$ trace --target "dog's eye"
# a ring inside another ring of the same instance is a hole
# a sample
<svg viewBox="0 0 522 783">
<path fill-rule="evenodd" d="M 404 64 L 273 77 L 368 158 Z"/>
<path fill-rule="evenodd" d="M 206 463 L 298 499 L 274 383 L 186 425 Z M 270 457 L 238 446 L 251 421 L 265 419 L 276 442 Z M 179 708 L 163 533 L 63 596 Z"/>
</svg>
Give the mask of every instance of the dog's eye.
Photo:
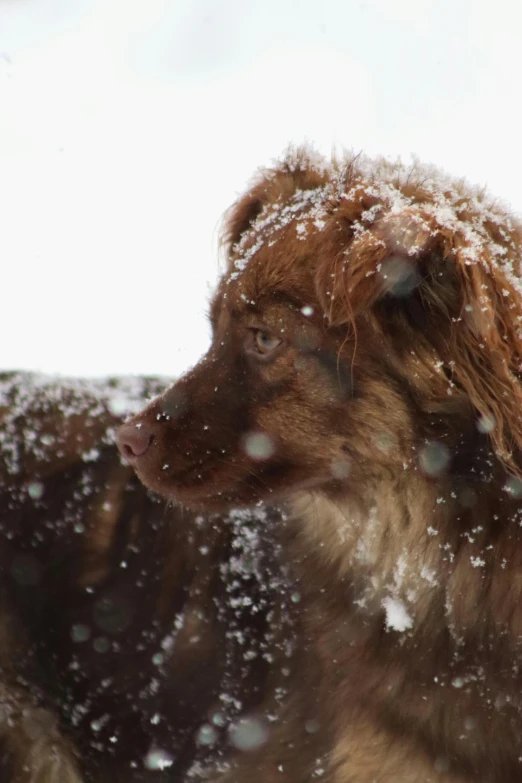
<svg viewBox="0 0 522 783">
<path fill-rule="evenodd" d="M 269 333 L 260 329 L 252 330 L 253 336 L 253 341 L 251 347 L 252 352 L 262 356 L 266 356 L 272 352 L 281 345 L 282 341 L 281 339 L 274 337 Z"/>
</svg>

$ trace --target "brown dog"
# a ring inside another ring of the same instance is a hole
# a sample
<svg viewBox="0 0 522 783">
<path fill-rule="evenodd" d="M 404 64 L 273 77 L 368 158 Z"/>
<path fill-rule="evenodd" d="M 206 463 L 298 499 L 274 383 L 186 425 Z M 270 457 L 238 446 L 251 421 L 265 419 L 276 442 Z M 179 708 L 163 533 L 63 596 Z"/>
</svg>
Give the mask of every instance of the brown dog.
<svg viewBox="0 0 522 783">
<path fill-rule="evenodd" d="M 354 159 L 329 164 L 300 149 L 273 168 L 264 171 L 229 213 L 225 230 L 228 265 L 210 309 L 214 336 L 209 352 L 196 367 L 119 431 L 119 447 L 147 487 L 197 510 L 219 510 L 277 499 L 287 500 L 292 513 L 278 530 L 298 591 L 300 637 L 294 671 L 280 710 L 269 718 L 262 698 L 253 720 L 263 722 L 262 742 L 231 752 L 231 766 L 221 779 L 238 783 L 304 783 L 318 778 L 333 783 L 418 783 L 426 781 L 521 781 L 522 777 L 522 385 L 521 229 L 507 213 L 484 196 L 428 170 Z"/>
</svg>

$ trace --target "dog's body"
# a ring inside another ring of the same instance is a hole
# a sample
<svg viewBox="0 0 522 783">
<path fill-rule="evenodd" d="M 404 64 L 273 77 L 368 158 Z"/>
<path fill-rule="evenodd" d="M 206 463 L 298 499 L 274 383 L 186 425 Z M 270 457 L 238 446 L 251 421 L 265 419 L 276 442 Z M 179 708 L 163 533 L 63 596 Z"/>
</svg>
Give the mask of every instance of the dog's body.
<svg viewBox="0 0 522 783">
<path fill-rule="evenodd" d="M 3 535 L 0 551 L 2 611 L 0 618 L 0 782 L 5 783 L 168 783 L 198 777 L 206 767 L 219 768 L 224 764 L 227 726 L 241 709 L 254 707 L 267 690 L 274 694 L 273 711 L 283 696 L 285 677 L 280 670 L 290 666 L 293 647 L 291 590 L 271 532 L 281 516 L 274 511 L 199 516 L 153 498 L 121 461 L 114 444 L 114 430 L 130 410 L 136 410 L 166 385 L 148 380 L 97 382 L 57 380 L 22 374 L 0 375 L 0 520 Z"/>
<path fill-rule="evenodd" d="M 233 752 L 230 770 L 218 778 L 227 783 L 306 783 L 317 778 L 332 783 L 506 782 L 522 780 L 522 458 L 521 231 L 510 216 L 484 198 L 418 167 L 410 170 L 353 160 L 343 164 L 318 162 L 302 150 L 262 175 L 229 214 L 225 234 L 229 264 L 212 305 L 213 344 L 201 363 L 120 430 L 120 447 L 147 486 L 194 509 L 212 511 L 277 499 L 290 503 L 291 515 L 279 527 L 279 539 L 298 588 L 299 640 L 287 696 L 258 748 Z M 268 720 L 261 701 L 256 720 Z"/>
</svg>

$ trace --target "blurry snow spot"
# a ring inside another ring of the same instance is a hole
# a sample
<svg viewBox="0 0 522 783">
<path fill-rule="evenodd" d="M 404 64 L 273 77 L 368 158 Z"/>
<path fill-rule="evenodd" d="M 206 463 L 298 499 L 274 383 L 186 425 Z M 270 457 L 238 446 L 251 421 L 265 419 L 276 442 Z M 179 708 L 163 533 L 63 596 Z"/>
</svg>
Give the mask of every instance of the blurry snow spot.
<svg viewBox="0 0 522 783">
<path fill-rule="evenodd" d="M 382 605 L 386 613 L 385 624 L 386 622 L 386 630 L 395 630 L 401 632 L 405 631 L 413 626 L 413 621 L 403 601 L 392 596 L 388 596 L 382 600 Z"/>
<path fill-rule="evenodd" d="M 122 396 L 113 396 L 108 399 L 107 404 L 109 411 L 112 415 L 116 417 L 120 417 L 129 412 L 129 404 L 128 399 Z"/>
<path fill-rule="evenodd" d="M 435 441 L 430 441 L 420 449 L 419 456 L 419 460 L 421 469 L 427 476 L 438 476 L 448 467 L 450 460 L 450 453 L 448 448 L 442 443 Z"/>
<path fill-rule="evenodd" d="M 55 440 L 54 436 L 50 434 L 43 434 L 41 437 L 41 443 L 46 446 L 50 446 L 54 444 Z"/>
<path fill-rule="evenodd" d="M 161 401 L 162 415 L 168 419 L 177 419 L 185 412 L 188 406 L 188 402 L 185 394 L 180 389 L 173 387 L 165 393 Z"/>
<path fill-rule="evenodd" d="M 196 740 L 198 744 L 206 746 L 214 744 L 217 740 L 218 736 L 216 730 L 212 725 L 208 724 L 203 724 L 198 731 L 196 736 Z"/>
<path fill-rule="evenodd" d="M 112 634 L 118 633 L 126 629 L 130 623 L 132 614 L 129 602 L 120 596 L 112 596 L 114 597 L 103 596 L 96 604 L 93 611 L 94 621 L 99 628 L 107 633 Z"/>
<path fill-rule="evenodd" d="M 450 767 L 449 759 L 443 756 L 436 758 L 434 765 L 435 770 L 441 773 L 445 773 L 449 771 Z"/>
<path fill-rule="evenodd" d="M 522 480 L 519 478 L 514 476 L 510 476 L 507 480 L 504 488 L 507 493 L 513 497 L 518 499 L 522 497 Z"/>
<path fill-rule="evenodd" d="M 91 448 L 91 449 L 87 451 L 82 454 L 82 461 L 87 462 L 91 462 L 95 461 L 100 458 L 100 453 L 99 449 L 95 448 Z"/>
<path fill-rule="evenodd" d="M 497 695 L 494 702 L 494 705 L 496 709 L 500 709 L 506 705 L 510 700 L 508 696 L 504 693 L 501 692 L 497 694 Z"/>
<path fill-rule="evenodd" d="M 455 677 L 452 681 L 452 686 L 458 689 L 462 688 L 464 684 L 464 680 L 460 677 Z"/>
<path fill-rule="evenodd" d="M 376 436 L 374 440 L 375 445 L 378 450 L 384 453 L 387 453 L 393 448 L 394 444 L 393 438 L 390 436 L 385 434 L 381 434 Z"/>
<path fill-rule="evenodd" d="M 29 554 L 21 554 L 14 557 L 11 566 L 11 575 L 17 583 L 26 586 L 36 586 L 40 580 L 42 571 L 42 567 L 35 557 Z"/>
<path fill-rule="evenodd" d="M 241 751 L 250 751 L 258 749 L 268 741 L 269 735 L 269 731 L 266 723 L 259 718 L 251 716 L 246 716 L 241 719 L 229 729 L 229 736 L 231 744 L 237 749 Z"/>
<path fill-rule="evenodd" d="M 89 639 L 91 635 L 91 631 L 90 627 L 84 624 L 74 624 L 71 628 L 70 636 L 73 642 L 83 642 Z"/>
<path fill-rule="evenodd" d="M 477 556 L 478 557 L 471 556 L 470 559 L 473 568 L 479 568 L 485 566 L 485 560 Z"/>
<path fill-rule="evenodd" d="M 157 748 L 155 749 L 151 749 L 147 754 L 144 760 L 144 766 L 149 770 L 157 770 L 162 771 L 172 766 L 174 762 L 173 758 L 167 751 Z"/>
<path fill-rule="evenodd" d="M 464 722 L 464 726 L 467 731 L 473 730 L 476 726 L 476 721 L 473 717 L 469 716 L 465 718 Z"/>
<path fill-rule="evenodd" d="M 79 522 L 74 525 L 74 531 L 79 534 L 85 532 L 85 526 L 83 525 L 84 524 Z"/>
<path fill-rule="evenodd" d="M 306 732 L 311 734 L 316 733 L 319 729 L 319 722 L 315 719 L 310 719 L 312 720 L 308 720 L 305 724 L 305 728 Z"/>
<path fill-rule="evenodd" d="M 392 256 L 381 264 L 378 272 L 384 282 L 387 293 L 392 296 L 402 298 L 409 296 L 419 283 L 419 279 L 418 274 L 412 263 L 400 257 L 396 257 Z"/>
<path fill-rule="evenodd" d="M 337 458 L 332 461 L 331 468 L 331 473 L 334 478 L 340 480 L 346 479 L 349 475 L 351 470 L 350 464 L 348 460 L 343 458 Z"/>
<path fill-rule="evenodd" d="M 246 453 L 251 459 L 261 461 L 269 459 L 275 453 L 275 446 L 272 438 L 264 432 L 250 432 L 244 437 L 243 446 Z"/>
<path fill-rule="evenodd" d="M 105 715 L 96 720 L 91 721 L 90 726 L 93 732 L 99 732 L 108 721 L 110 716 L 106 713 Z"/>
<path fill-rule="evenodd" d="M 225 717 L 222 713 L 218 712 L 216 712 L 212 717 L 212 723 L 216 726 L 220 727 L 224 727 L 226 725 L 226 721 Z"/>
<path fill-rule="evenodd" d="M 153 664 L 157 666 L 160 666 L 164 661 L 164 655 L 161 653 L 157 653 L 153 655 L 152 660 Z"/>
<path fill-rule="evenodd" d="M 161 717 L 158 713 L 155 713 L 150 719 L 150 723 L 154 725 L 158 725 L 160 723 Z"/>
<path fill-rule="evenodd" d="M 293 603 L 299 603 L 300 601 L 300 595 L 298 592 L 294 592 L 291 596 L 291 599 Z"/>
<path fill-rule="evenodd" d="M 28 493 L 30 497 L 34 500 L 40 499 L 43 495 L 44 491 L 44 485 L 40 482 L 32 482 L 28 487 Z"/>
<path fill-rule="evenodd" d="M 73 706 L 71 714 L 71 722 L 73 726 L 78 726 L 83 719 L 89 712 L 89 706 L 82 702 L 83 703 L 78 703 Z"/>
<path fill-rule="evenodd" d="M 105 637 L 97 637 L 93 642 L 93 647 L 95 651 L 99 653 L 103 653 L 107 652 L 110 648 L 110 644 L 109 640 Z"/>
<path fill-rule="evenodd" d="M 459 494 L 459 503 L 465 508 L 471 508 L 476 505 L 477 497 L 476 492 L 470 487 L 464 487 Z"/>
<path fill-rule="evenodd" d="M 491 432 L 495 427 L 495 419 L 491 416 L 481 415 L 477 422 L 477 428 L 481 433 L 486 434 Z"/>
<path fill-rule="evenodd" d="M 314 311 L 313 307 L 309 306 L 310 305 L 306 305 L 302 307 L 300 311 L 304 316 L 309 317 L 313 315 Z"/>
</svg>

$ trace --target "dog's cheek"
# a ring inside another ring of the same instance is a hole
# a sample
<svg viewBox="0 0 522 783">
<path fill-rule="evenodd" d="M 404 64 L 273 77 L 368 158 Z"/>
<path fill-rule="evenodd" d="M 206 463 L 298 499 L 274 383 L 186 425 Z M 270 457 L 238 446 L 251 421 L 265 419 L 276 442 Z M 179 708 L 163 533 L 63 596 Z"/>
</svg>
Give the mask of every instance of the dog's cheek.
<svg viewBox="0 0 522 783">
<path fill-rule="evenodd" d="M 255 472 L 262 472 L 264 476 L 288 476 L 297 472 L 309 476 L 315 473 L 323 462 L 321 455 L 324 451 L 324 435 L 326 431 L 326 423 L 323 419 L 323 412 L 327 418 L 330 412 L 322 406 L 308 388 L 303 389 L 295 379 L 290 383 L 286 383 L 277 389 L 272 389 L 273 395 L 256 411 L 252 411 L 252 421 L 253 429 L 243 439 L 243 446 Z"/>
</svg>

